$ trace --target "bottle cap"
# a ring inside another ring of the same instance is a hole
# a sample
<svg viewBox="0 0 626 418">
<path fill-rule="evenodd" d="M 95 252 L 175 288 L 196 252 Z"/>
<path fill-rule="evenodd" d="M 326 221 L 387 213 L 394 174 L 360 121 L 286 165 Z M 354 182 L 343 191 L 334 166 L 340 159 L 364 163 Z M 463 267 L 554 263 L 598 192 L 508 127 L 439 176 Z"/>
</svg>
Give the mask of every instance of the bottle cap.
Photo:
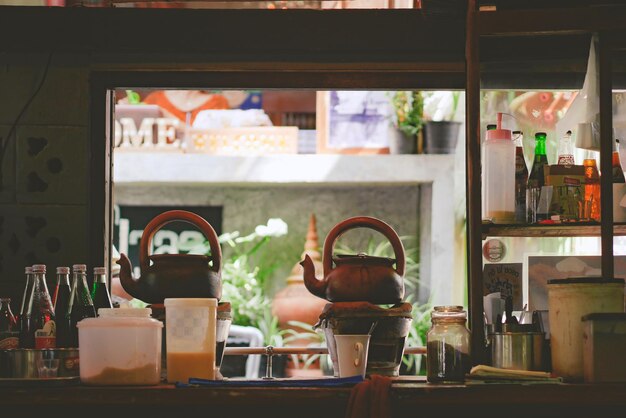
<svg viewBox="0 0 626 418">
<path fill-rule="evenodd" d="M 45 273 L 46 271 L 46 265 L 42 264 L 36 264 L 32 266 L 32 272 L 35 273 Z"/>
<path fill-rule="evenodd" d="M 56 269 L 56 273 L 59 274 L 69 274 L 70 272 L 70 271 L 69 267 L 57 267 Z"/>
<path fill-rule="evenodd" d="M 28 266 L 26 267 L 25 268 L 25 274 L 32 274 L 32 266 Z"/>
<path fill-rule="evenodd" d="M 548 135 L 544 132 L 536 132 L 535 134 L 535 138 L 539 137 L 540 136 L 546 137 Z"/>
<path fill-rule="evenodd" d="M 72 266 L 72 270 L 75 272 L 86 272 L 87 270 L 87 268 L 85 264 L 75 264 Z"/>
<path fill-rule="evenodd" d="M 511 134 L 511 130 L 506 129 L 502 129 L 502 113 L 498 111 L 497 116 L 497 125 L 496 129 L 487 130 L 486 137 L 487 140 L 511 140 L 512 138 Z"/>
<path fill-rule="evenodd" d="M 105 275 L 106 273 L 106 268 L 104 267 L 94 267 L 93 272 L 96 275 Z"/>
</svg>

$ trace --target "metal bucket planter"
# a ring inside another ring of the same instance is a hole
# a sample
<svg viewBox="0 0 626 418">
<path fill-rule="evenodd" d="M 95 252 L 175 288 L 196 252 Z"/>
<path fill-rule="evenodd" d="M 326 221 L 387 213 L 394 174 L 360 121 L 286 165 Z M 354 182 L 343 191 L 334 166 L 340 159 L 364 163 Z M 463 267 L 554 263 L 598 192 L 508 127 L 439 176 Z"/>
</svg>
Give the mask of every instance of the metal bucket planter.
<svg viewBox="0 0 626 418">
<path fill-rule="evenodd" d="M 411 312 L 411 305 L 407 303 L 398 304 L 391 308 L 387 309 L 365 302 L 341 302 L 326 305 L 316 326 L 324 331 L 329 352 L 336 375 L 338 375 L 338 367 L 335 341 L 334 336 L 344 334 L 367 334 L 376 322 L 375 328 L 371 335 L 369 347 L 366 374 L 376 374 L 393 377 L 398 376 L 406 339 L 409 332 L 412 319 Z"/>
</svg>

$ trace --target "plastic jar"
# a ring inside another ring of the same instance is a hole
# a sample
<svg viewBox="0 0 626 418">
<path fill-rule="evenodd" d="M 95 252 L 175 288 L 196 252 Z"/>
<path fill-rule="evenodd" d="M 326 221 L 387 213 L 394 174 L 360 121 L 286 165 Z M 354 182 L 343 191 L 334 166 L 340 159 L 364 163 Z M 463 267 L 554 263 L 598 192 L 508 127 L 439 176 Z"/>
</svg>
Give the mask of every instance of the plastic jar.
<svg viewBox="0 0 626 418">
<path fill-rule="evenodd" d="M 159 321 L 150 317 L 152 309 L 120 308 L 102 308 L 98 310 L 99 317 L 84 319 L 77 324 L 79 335 L 79 354 L 81 382 L 88 385 L 156 385 L 160 383 L 161 375 L 161 349 L 163 324 Z"/>
<path fill-rule="evenodd" d="M 583 316 L 593 313 L 619 313 L 624 312 L 624 279 L 604 279 L 597 277 L 583 277 L 579 278 L 557 279 L 548 280 L 548 298 L 550 333 L 550 342 L 552 365 L 552 372 L 567 381 L 576 382 L 584 379 L 583 355 Z"/>
<path fill-rule="evenodd" d="M 464 382 L 465 374 L 469 372 L 471 368 L 470 345 L 471 336 L 466 326 L 467 314 L 461 306 L 436 306 L 431 313 L 431 319 L 432 325 L 427 334 L 427 381 L 434 383 L 451 383 Z"/>
<path fill-rule="evenodd" d="M 502 113 L 498 113 L 497 128 L 488 130 L 486 134 L 486 139 L 483 144 L 482 154 L 483 158 L 483 175 L 482 180 L 483 210 L 482 217 L 496 223 L 512 223 L 515 219 L 515 176 L 516 164 L 515 160 L 516 146 L 512 138 L 511 131 L 501 128 Z"/>
</svg>

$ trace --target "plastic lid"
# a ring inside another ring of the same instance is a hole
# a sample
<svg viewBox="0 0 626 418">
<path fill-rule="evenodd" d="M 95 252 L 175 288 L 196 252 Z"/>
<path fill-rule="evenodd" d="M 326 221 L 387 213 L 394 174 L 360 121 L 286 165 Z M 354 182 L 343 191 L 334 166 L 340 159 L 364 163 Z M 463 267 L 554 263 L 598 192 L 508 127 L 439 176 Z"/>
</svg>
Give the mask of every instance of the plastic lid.
<svg viewBox="0 0 626 418">
<path fill-rule="evenodd" d="M 218 302 L 217 298 L 168 298 L 164 300 L 165 307 L 213 307 L 217 308 Z"/>
<path fill-rule="evenodd" d="M 152 309 L 148 308 L 98 308 L 98 315 L 101 317 L 108 317 L 141 318 L 150 318 L 152 313 Z"/>
<path fill-rule="evenodd" d="M 45 273 L 46 271 L 46 265 L 42 264 L 36 264 L 32 266 L 32 272 L 35 273 Z"/>
<path fill-rule="evenodd" d="M 502 129 L 502 113 L 498 112 L 497 115 L 497 128 L 486 131 L 486 140 L 512 140 L 511 130 L 506 129 Z"/>
<path fill-rule="evenodd" d="M 613 313 L 592 313 L 582 316 L 581 321 L 620 321 L 618 322 L 626 321 L 626 313 L 618 312 Z"/>
<path fill-rule="evenodd" d="M 96 275 L 106 275 L 106 268 L 104 267 L 94 267 L 93 272 Z"/>
<path fill-rule="evenodd" d="M 586 276 L 588 277 L 577 277 L 562 279 L 550 279 L 546 282 L 549 284 L 584 284 L 588 283 L 595 284 L 624 284 L 626 280 L 617 278 L 618 279 L 607 279 L 600 277 Z"/>
<path fill-rule="evenodd" d="M 69 267 L 57 267 L 56 269 L 56 273 L 59 274 L 69 274 L 70 272 L 70 271 Z"/>
<path fill-rule="evenodd" d="M 151 308 L 100 308 L 98 311 L 99 317 L 95 318 L 85 318 L 77 323 L 77 328 L 88 328 L 92 327 L 113 329 L 120 328 L 163 328 L 163 323 L 156 319 L 150 317 L 151 313 Z"/>
<path fill-rule="evenodd" d="M 72 267 L 73 271 L 76 272 L 86 272 L 87 270 L 87 268 L 85 264 L 74 264 Z"/>
<path fill-rule="evenodd" d="M 25 274 L 31 274 L 32 272 L 32 266 L 29 266 L 25 267 Z"/>
</svg>

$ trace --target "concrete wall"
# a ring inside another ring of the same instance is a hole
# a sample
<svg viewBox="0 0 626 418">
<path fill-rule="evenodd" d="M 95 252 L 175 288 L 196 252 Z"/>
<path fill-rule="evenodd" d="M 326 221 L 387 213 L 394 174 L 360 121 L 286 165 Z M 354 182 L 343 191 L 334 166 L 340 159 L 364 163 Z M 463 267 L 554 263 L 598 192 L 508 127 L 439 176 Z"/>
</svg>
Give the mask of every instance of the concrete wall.
<svg viewBox="0 0 626 418">
<path fill-rule="evenodd" d="M 7 148 L 2 163 L 3 184 L 0 193 L 0 296 L 11 296 L 14 314 L 19 308 L 24 280 L 24 266 L 44 262 L 53 276 L 55 266 L 86 263 L 88 247 L 87 220 L 88 155 L 89 137 L 88 57 L 84 55 L 54 55 L 46 72 L 48 54 L 30 54 L 2 53 L 0 57 L 0 136 Z M 22 109 L 36 90 L 42 79 L 44 83 L 17 124 L 16 134 L 6 138 Z"/>
<path fill-rule="evenodd" d="M 347 218 L 359 215 L 373 216 L 384 220 L 392 226 L 400 236 L 406 235 L 418 238 L 419 186 L 283 186 L 261 185 L 254 187 L 231 186 L 227 187 L 217 187 L 207 184 L 199 186 L 138 185 L 121 184 L 114 187 L 114 200 L 117 205 L 194 205 L 223 206 L 223 221 L 222 230 L 226 232 L 239 231 L 243 236 L 251 233 L 258 224 L 266 224 L 269 218 L 281 218 L 287 223 L 289 231 L 286 236 L 273 238 L 264 249 L 274 258 L 277 268 L 268 289 L 273 292 L 285 285 L 285 281 L 294 265 L 301 259 L 310 214 L 316 214 L 317 228 L 321 248 L 327 234 L 334 225 Z M 363 229 L 347 232 L 339 241 L 357 250 L 365 251 L 368 239 L 372 237 L 378 242 L 387 241 L 381 234 Z M 229 252 L 225 246 L 225 256 Z M 413 246 L 418 242 L 414 239 Z"/>
</svg>

